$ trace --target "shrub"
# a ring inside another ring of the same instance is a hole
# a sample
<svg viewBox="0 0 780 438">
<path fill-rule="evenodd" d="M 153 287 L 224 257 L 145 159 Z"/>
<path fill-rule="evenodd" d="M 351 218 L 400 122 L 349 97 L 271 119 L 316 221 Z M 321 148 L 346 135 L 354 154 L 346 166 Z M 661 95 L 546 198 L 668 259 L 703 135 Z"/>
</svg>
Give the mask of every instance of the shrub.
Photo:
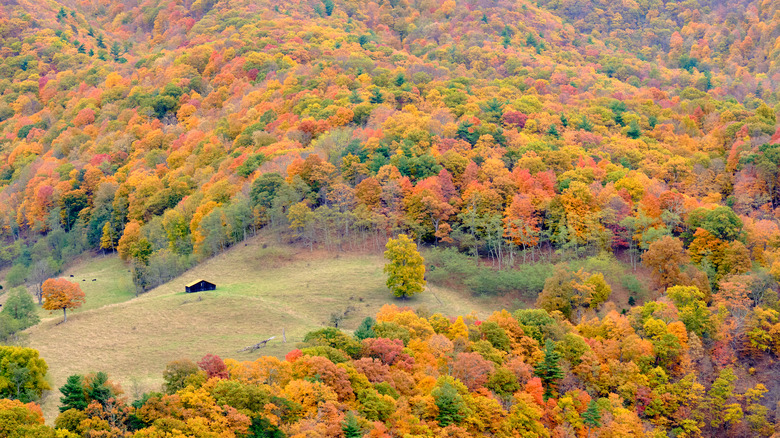
<svg viewBox="0 0 780 438">
<path fill-rule="evenodd" d="M 310 347 L 301 349 L 301 352 L 306 355 L 315 356 L 320 356 L 326 358 L 335 364 L 344 363 L 349 361 L 351 359 L 344 352 L 338 349 L 329 346 L 319 345 L 321 346 Z"/>
<path fill-rule="evenodd" d="M 642 284 L 634 275 L 626 274 L 620 277 L 620 281 L 622 286 L 629 291 L 630 296 L 635 299 L 640 298 L 645 298 L 647 291 L 644 284 Z"/>
<path fill-rule="evenodd" d="M 179 359 L 171 362 L 167 364 L 166 368 L 163 372 L 163 376 L 164 380 L 163 389 L 167 394 L 173 394 L 187 385 L 186 382 L 188 377 L 193 374 L 196 374 L 199 370 L 198 366 L 192 361 L 188 359 Z"/>
<path fill-rule="evenodd" d="M 510 293 L 519 293 L 529 297 L 533 297 L 539 294 L 543 290 L 545 281 L 552 273 L 552 264 L 541 264 L 522 265 L 515 269 L 498 271 L 485 267 L 480 267 L 480 272 L 476 275 L 466 280 L 465 283 L 471 288 L 472 292 L 482 295 L 500 295 Z"/>
<path fill-rule="evenodd" d="M 333 348 L 344 352 L 351 357 L 356 357 L 360 354 L 361 347 L 360 343 L 343 332 L 336 328 L 329 327 L 307 333 L 304 337 L 304 343 L 311 347 L 324 346 Z M 316 354 L 318 355 L 329 356 L 322 354 Z"/>
<path fill-rule="evenodd" d="M 425 256 L 428 265 L 427 280 L 432 284 L 445 285 L 453 282 L 467 287 L 472 293 L 482 295 L 500 295 L 510 293 L 519 293 L 528 297 L 533 297 L 539 294 L 543 289 L 545 280 L 552 274 L 552 264 L 546 263 L 524 264 L 511 269 L 497 271 L 491 267 L 477 265 L 473 258 L 459 252 L 453 248 L 430 250 Z"/>
</svg>

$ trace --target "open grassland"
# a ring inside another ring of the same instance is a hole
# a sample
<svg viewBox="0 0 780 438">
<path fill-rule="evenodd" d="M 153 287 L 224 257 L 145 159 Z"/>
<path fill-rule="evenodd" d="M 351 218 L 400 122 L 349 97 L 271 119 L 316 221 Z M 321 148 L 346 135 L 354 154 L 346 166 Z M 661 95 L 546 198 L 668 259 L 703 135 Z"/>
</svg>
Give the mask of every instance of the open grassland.
<svg viewBox="0 0 780 438">
<path fill-rule="evenodd" d="M 121 383 L 130 397 L 138 396 L 142 391 L 159 390 L 162 370 L 169 361 L 184 357 L 196 360 L 208 353 L 243 360 L 253 360 L 261 355 L 282 356 L 295 347 L 307 332 L 328 324 L 330 314 L 348 312 L 340 327 L 346 330 L 354 330 L 363 318 L 374 315 L 384 304 L 393 303 L 450 315 L 467 314 L 474 311 L 482 318 L 501 306 L 493 300 L 479 299 L 447 289 L 432 287 L 422 294 L 406 301 L 394 299 L 384 284 L 382 255 L 315 252 L 282 246 L 267 246 L 258 238 L 203 263 L 173 281 L 132 300 L 132 285 L 124 287 L 129 278 L 128 270 L 115 258 L 99 258 L 75 267 L 66 273 L 81 283 L 88 297 L 85 309 L 70 315 L 67 323 L 59 324 L 62 314 L 54 314 L 29 331 L 29 346 L 38 349 L 49 365 L 52 387 L 57 388 L 63 384 L 68 375 L 102 370 Z M 206 279 L 217 284 L 217 291 L 184 294 L 184 285 L 195 279 Z M 59 394 L 55 389 L 43 405 L 50 421 L 55 416 Z M 272 336 L 276 337 L 267 347 L 252 354 L 236 351 Z"/>
<path fill-rule="evenodd" d="M 135 290 L 128 267 L 119 259 L 117 255 L 98 256 L 85 260 L 84 262 L 75 264 L 63 272 L 61 277 L 78 284 L 87 297 L 83 306 L 68 312 L 69 316 L 86 311 L 129 300 L 135 296 Z M 49 311 L 41 309 L 41 319 L 51 316 Z M 53 315 L 61 315 L 61 312 L 54 312 Z"/>
</svg>

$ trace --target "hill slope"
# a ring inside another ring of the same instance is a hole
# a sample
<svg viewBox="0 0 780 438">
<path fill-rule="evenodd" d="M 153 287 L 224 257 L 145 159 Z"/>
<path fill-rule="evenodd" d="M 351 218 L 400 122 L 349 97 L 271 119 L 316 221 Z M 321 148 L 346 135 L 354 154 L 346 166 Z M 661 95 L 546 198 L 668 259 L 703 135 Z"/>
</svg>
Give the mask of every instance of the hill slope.
<svg viewBox="0 0 780 438">
<path fill-rule="evenodd" d="M 328 254 L 266 244 L 259 237 L 205 262 L 176 279 L 136 298 L 84 311 L 73 312 L 65 324 L 58 324 L 62 317 L 57 314 L 28 330 L 29 346 L 38 349 L 50 368 L 50 377 L 55 388 L 63 385 L 67 375 L 106 371 L 129 392 L 139 389 L 146 391 L 159 390 L 162 370 L 169 361 L 186 357 L 196 361 L 208 353 L 251 361 L 261 355 L 285 356 L 307 332 L 329 324 L 331 313 L 341 314 L 350 309 L 340 326 L 347 330 L 354 330 L 364 317 L 375 315 L 382 305 L 392 303 L 421 307 L 448 315 L 476 313 L 482 318 L 497 308 L 494 303 L 465 296 L 445 289 L 433 288 L 405 302 L 394 299 L 384 284 L 383 263 L 381 256 L 349 253 L 340 254 L 335 258 Z M 217 291 L 194 294 L 184 294 L 184 284 L 199 278 L 209 279 L 218 285 Z M 239 349 L 271 337 L 276 336 L 265 348 L 254 353 L 236 353 Z M 52 419 L 60 396 L 55 389 L 43 406 Z M 87 290 L 87 307 L 95 295 Z M 87 265 L 104 263 L 98 260 Z M 282 342 L 284 333 L 288 343 Z"/>
</svg>

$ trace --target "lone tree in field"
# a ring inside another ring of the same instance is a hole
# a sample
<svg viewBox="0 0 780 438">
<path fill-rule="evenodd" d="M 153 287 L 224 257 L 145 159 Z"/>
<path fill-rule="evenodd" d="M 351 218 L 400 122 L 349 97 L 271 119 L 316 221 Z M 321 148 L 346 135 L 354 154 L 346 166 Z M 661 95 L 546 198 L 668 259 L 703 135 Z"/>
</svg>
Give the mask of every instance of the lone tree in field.
<svg viewBox="0 0 780 438">
<path fill-rule="evenodd" d="M 389 261 L 384 268 L 384 272 L 388 274 L 387 285 L 392 291 L 395 296 L 401 298 L 406 298 L 423 291 L 426 284 L 424 277 L 425 271 L 424 259 L 417 250 L 413 241 L 406 234 L 401 234 L 395 239 L 389 239 L 386 248 L 384 255 Z"/>
<path fill-rule="evenodd" d="M 67 309 L 72 309 L 80 307 L 85 302 L 85 296 L 79 285 L 63 279 L 48 279 L 43 284 L 43 290 L 42 294 L 44 301 L 43 308 L 52 311 L 62 309 L 64 313 L 64 318 L 63 322 L 67 321 Z"/>
</svg>

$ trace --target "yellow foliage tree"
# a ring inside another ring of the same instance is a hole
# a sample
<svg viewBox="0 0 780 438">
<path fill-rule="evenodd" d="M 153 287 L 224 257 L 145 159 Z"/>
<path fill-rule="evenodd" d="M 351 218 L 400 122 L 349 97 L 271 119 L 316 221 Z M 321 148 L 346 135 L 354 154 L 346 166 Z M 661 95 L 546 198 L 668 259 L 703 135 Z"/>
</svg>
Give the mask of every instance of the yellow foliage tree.
<svg viewBox="0 0 780 438">
<path fill-rule="evenodd" d="M 423 291 L 426 284 L 424 259 L 417 250 L 416 246 L 412 240 L 405 234 L 401 234 L 395 239 L 389 239 L 386 248 L 384 255 L 389 261 L 384 268 L 384 272 L 388 274 L 387 285 L 396 297 L 402 298 L 406 298 Z"/>
<path fill-rule="evenodd" d="M 133 246 L 141 239 L 141 228 L 139 223 L 135 221 L 131 221 L 125 228 L 124 232 L 118 243 L 117 248 L 120 258 L 125 261 L 128 261 L 132 255 Z"/>
<path fill-rule="evenodd" d="M 115 246 L 114 231 L 111 223 L 107 221 L 104 225 L 102 229 L 102 233 L 100 241 L 101 250 L 102 249 L 113 251 Z"/>
</svg>

